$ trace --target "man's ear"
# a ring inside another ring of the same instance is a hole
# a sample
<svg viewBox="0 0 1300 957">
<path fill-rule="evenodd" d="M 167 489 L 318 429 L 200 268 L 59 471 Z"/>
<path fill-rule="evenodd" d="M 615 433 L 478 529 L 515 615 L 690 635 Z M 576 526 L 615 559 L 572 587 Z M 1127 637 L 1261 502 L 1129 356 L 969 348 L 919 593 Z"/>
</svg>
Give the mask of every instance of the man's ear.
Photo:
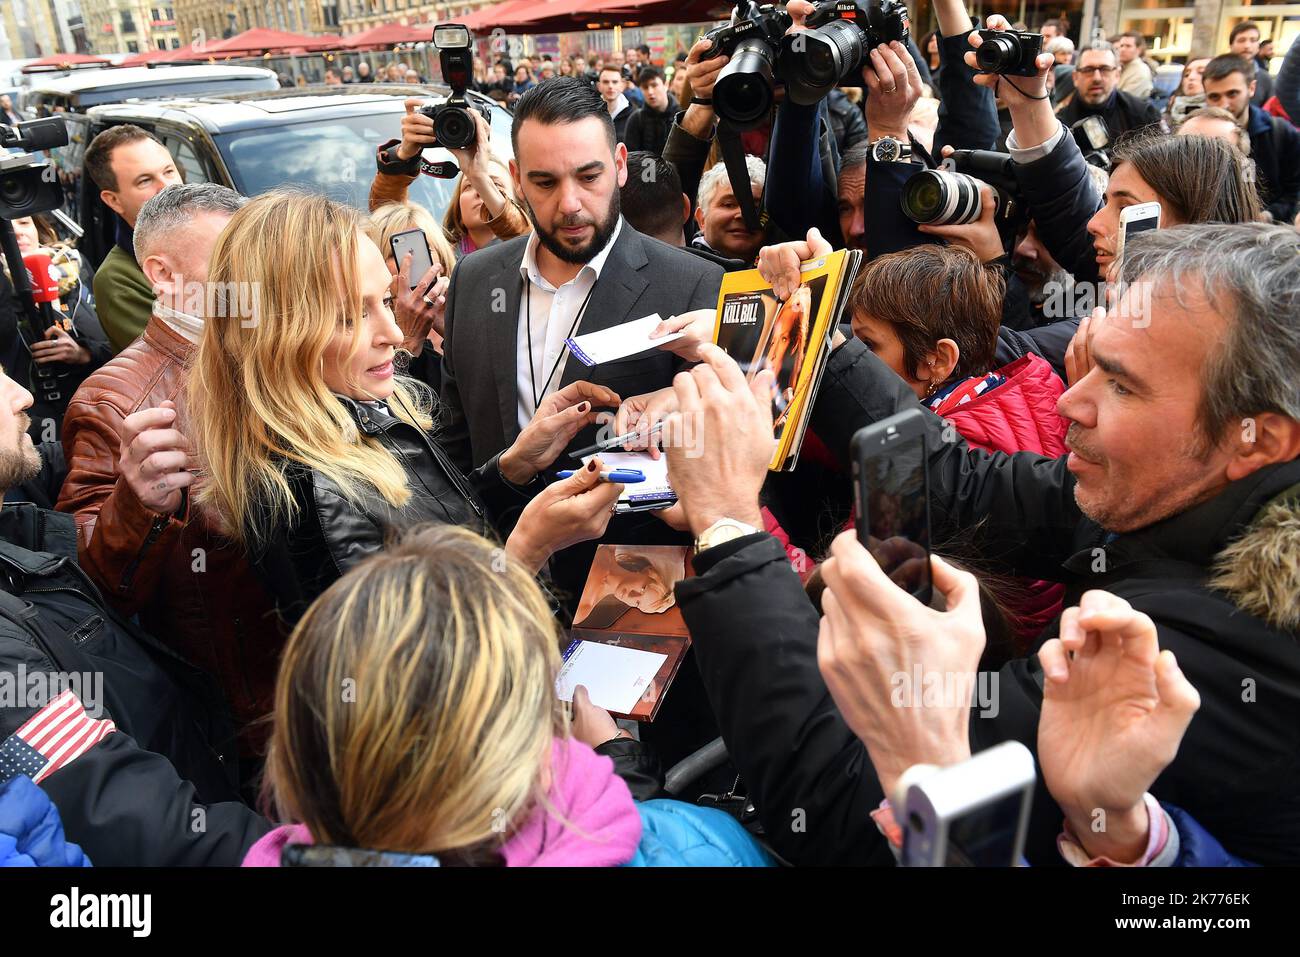
<svg viewBox="0 0 1300 957">
<path fill-rule="evenodd" d="M 516 159 L 512 157 L 509 161 L 509 169 L 517 196 L 523 196 L 520 170 Z"/>
<path fill-rule="evenodd" d="M 682 222 L 684 226 L 692 218 L 691 203 L 690 198 L 684 193 L 681 194 L 682 208 Z"/>
<path fill-rule="evenodd" d="M 1248 87 L 1247 96 L 1249 100 L 1253 99 L 1256 92 L 1257 84 L 1256 80 L 1253 79 L 1249 82 Z"/>
<path fill-rule="evenodd" d="M 697 226 L 701 229 L 703 229 L 704 223 L 704 211 L 702 207 L 698 207 L 695 211 L 694 216 Z"/>
<path fill-rule="evenodd" d="M 1229 481 L 1237 481 L 1268 465 L 1293 461 L 1300 457 L 1300 422 L 1279 413 L 1265 412 L 1242 420 L 1229 428 L 1240 428 L 1236 436 L 1228 436 L 1234 451 L 1226 466 L 1226 476 Z"/>
<path fill-rule="evenodd" d="M 628 176 L 627 155 L 627 150 L 626 145 L 620 142 L 616 146 L 614 153 L 614 157 L 616 169 L 616 179 L 617 185 L 620 189 L 626 184 Z"/>
<path fill-rule="evenodd" d="M 102 190 L 100 194 L 101 200 L 112 210 L 124 219 L 124 205 L 115 191 L 106 190 Z"/>
<path fill-rule="evenodd" d="M 170 288 L 174 279 L 174 274 L 170 265 L 163 257 L 156 255 L 149 255 L 140 263 L 140 267 L 146 278 L 154 288 L 156 294 L 161 289 Z"/>
</svg>

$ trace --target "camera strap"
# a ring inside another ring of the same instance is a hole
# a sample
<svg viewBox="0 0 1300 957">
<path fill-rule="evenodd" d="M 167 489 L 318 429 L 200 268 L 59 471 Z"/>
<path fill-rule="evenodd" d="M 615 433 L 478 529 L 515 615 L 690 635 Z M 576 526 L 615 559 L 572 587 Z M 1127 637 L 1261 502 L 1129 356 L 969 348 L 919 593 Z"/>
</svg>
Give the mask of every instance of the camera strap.
<svg viewBox="0 0 1300 957">
<path fill-rule="evenodd" d="M 741 131 L 732 127 L 728 121 L 719 119 L 717 137 L 724 164 L 733 193 L 740 207 L 746 227 L 752 230 L 767 230 L 770 218 L 766 209 L 758 210 L 755 206 L 741 138 Z"/>
<path fill-rule="evenodd" d="M 422 160 L 420 164 L 420 173 L 442 179 L 453 179 L 461 173 L 460 169 L 454 161 L 449 160 L 438 162 L 430 162 Z"/>
</svg>

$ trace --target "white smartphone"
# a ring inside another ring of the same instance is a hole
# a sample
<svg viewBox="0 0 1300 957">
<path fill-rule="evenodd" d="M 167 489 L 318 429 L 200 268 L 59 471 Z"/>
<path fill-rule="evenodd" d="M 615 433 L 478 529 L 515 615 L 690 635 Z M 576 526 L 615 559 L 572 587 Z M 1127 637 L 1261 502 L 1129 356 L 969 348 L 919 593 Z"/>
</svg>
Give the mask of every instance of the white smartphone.
<svg viewBox="0 0 1300 957">
<path fill-rule="evenodd" d="M 399 270 L 408 251 L 412 257 L 408 276 L 409 288 L 415 288 L 432 265 L 431 253 L 427 238 L 422 229 L 414 228 L 393 235 L 390 240 L 393 255 Z"/>
<path fill-rule="evenodd" d="M 901 865 L 906 866 L 1020 866 L 1036 777 L 1033 756 L 1020 742 L 1006 742 L 979 753 L 959 764 L 944 769 L 920 764 L 901 775 L 897 788 L 901 803 L 895 801 L 896 817 L 904 832 Z"/>
<path fill-rule="evenodd" d="M 1151 202 L 1127 207 L 1121 210 L 1119 233 L 1116 252 L 1116 259 L 1122 256 L 1126 242 L 1134 236 L 1142 232 L 1159 228 L 1162 205 L 1158 202 Z"/>
</svg>

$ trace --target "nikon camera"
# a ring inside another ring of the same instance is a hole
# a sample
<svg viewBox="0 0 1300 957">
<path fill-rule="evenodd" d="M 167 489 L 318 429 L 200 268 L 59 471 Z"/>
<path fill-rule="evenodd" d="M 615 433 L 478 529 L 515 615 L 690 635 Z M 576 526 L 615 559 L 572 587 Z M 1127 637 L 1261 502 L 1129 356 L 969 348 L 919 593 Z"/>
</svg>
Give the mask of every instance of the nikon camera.
<svg viewBox="0 0 1300 957">
<path fill-rule="evenodd" d="M 740 129 L 752 129 L 767 118 L 774 100 L 774 70 L 776 54 L 785 32 L 794 22 L 784 9 L 767 4 L 760 6 L 752 0 L 743 0 L 735 6 L 730 23 L 704 34 L 712 46 L 700 58 L 707 59 L 725 54 L 731 59 L 720 72 L 714 86 L 713 104 L 716 114 Z"/>
<path fill-rule="evenodd" d="M 778 67 L 791 101 L 803 105 L 816 104 L 840 83 L 860 87 L 862 71 L 869 61 L 870 50 L 894 40 L 905 44 L 910 34 L 906 6 L 896 0 L 823 0 L 805 22 L 809 30 L 784 37 Z"/>
<path fill-rule="evenodd" d="M 474 145 L 477 137 L 477 127 L 469 110 L 475 110 L 490 122 L 491 118 L 490 102 L 470 102 L 466 94 L 472 79 L 473 57 L 469 29 L 460 24 L 447 24 L 434 27 L 433 42 L 438 49 L 443 77 L 453 92 L 442 104 L 431 100 L 421 105 L 419 112 L 433 119 L 438 145 L 453 149 L 464 149 Z"/>
</svg>

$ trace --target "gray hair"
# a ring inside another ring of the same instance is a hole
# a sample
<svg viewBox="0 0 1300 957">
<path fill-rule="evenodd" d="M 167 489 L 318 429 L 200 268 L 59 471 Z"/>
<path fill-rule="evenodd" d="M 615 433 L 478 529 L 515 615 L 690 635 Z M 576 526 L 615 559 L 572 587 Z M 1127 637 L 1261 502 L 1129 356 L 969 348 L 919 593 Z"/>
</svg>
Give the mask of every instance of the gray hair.
<svg viewBox="0 0 1300 957">
<path fill-rule="evenodd" d="M 1063 36 L 1057 36 L 1048 40 L 1044 45 L 1044 52 L 1055 54 L 1059 52 L 1065 52 L 1073 54 L 1075 49 L 1075 45 L 1069 37 Z"/>
<path fill-rule="evenodd" d="M 170 185 L 147 201 L 139 212 L 134 230 L 133 239 L 137 260 L 142 261 L 171 236 L 174 230 L 187 226 L 193 217 L 205 213 L 216 213 L 232 216 L 248 201 L 232 189 L 215 183 L 195 183 Z"/>
<path fill-rule="evenodd" d="M 724 162 L 718 162 L 708 169 L 700 179 L 697 196 L 697 207 L 702 210 L 707 210 L 719 185 L 729 181 Z M 762 159 L 752 155 L 746 155 L 746 167 L 751 185 L 762 189 L 765 181 L 766 166 Z"/>
<path fill-rule="evenodd" d="M 1142 278 L 1173 290 L 1181 305 L 1183 289 L 1201 289 L 1216 309 L 1231 320 L 1223 340 L 1212 349 L 1201 372 L 1204 386 L 1198 417 L 1204 440 L 1216 445 L 1230 424 L 1267 411 L 1300 420 L 1300 235 L 1289 225 L 1245 223 L 1186 225 L 1144 232 L 1125 246 L 1120 278 L 1125 283 Z"/>
<path fill-rule="evenodd" d="M 1085 45 L 1079 49 L 1079 58 L 1082 59 L 1082 54 L 1091 51 L 1109 52 L 1117 64 L 1119 60 L 1118 53 L 1116 47 L 1107 41 L 1102 40 Z"/>
<path fill-rule="evenodd" d="M 840 173 L 865 166 L 867 161 L 867 144 L 865 140 L 857 143 L 847 149 L 841 158 Z"/>
</svg>

